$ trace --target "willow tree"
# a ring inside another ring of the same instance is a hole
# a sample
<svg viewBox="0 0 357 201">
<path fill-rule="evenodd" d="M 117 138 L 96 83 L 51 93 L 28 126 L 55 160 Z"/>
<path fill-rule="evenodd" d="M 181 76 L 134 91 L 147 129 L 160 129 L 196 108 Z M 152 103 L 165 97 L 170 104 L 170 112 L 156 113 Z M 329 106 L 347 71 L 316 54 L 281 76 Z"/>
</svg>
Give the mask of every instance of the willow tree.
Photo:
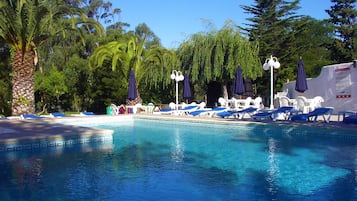
<svg viewBox="0 0 357 201">
<path fill-rule="evenodd" d="M 91 67 L 101 67 L 110 64 L 113 71 L 119 70 L 125 78 L 129 79 L 129 71 L 134 69 L 138 92 L 140 87 L 141 83 L 145 83 L 148 85 L 156 86 L 160 83 L 169 84 L 169 75 L 176 65 L 177 64 L 176 53 L 172 50 L 168 50 L 159 45 L 156 41 L 155 36 L 152 41 L 147 37 L 151 37 L 152 33 L 147 29 L 140 27 L 135 34 L 130 32 L 126 34 L 121 38 L 119 40 L 110 42 L 97 48 L 90 59 L 90 63 Z M 134 104 L 138 102 L 141 102 L 140 93 L 138 94 L 138 98 L 132 102 L 128 102 L 128 104 Z"/>
<path fill-rule="evenodd" d="M 192 82 L 200 82 L 206 84 L 213 81 L 218 82 L 222 84 L 222 95 L 226 98 L 228 98 L 227 84 L 235 79 L 234 77 L 238 64 L 243 68 L 243 77 L 255 79 L 262 74 L 262 70 L 258 55 L 259 48 L 257 43 L 249 41 L 249 40 L 241 35 L 240 30 L 234 23 L 227 21 L 224 27 L 220 30 L 207 33 L 198 33 L 193 35 L 186 41 L 181 44 L 178 49 L 178 54 L 183 66 L 190 75 Z"/>
<path fill-rule="evenodd" d="M 55 36 L 61 37 L 65 36 L 66 30 L 77 30 L 80 25 L 89 23 L 95 25 L 94 21 L 90 21 L 83 15 L 80 9 L 67 5 L 62 1 L 26 0 L 4 0 L 0 2 L 0 37 L 8 44 L 12 51 L 12 115 L 18 115 L 28 113 L 35 113 L 34 82 L 34 73 L 38 58 L 36 49 L 49 39 Z M 102 26 L 97 24 L 97 28 Z"/>
</svg>

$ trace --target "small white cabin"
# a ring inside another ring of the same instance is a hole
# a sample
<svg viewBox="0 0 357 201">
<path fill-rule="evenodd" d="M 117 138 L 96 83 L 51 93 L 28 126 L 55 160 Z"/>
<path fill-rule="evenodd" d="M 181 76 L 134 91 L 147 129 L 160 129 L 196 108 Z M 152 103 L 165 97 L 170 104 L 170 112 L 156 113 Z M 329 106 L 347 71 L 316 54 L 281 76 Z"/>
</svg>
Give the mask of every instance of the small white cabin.
<svg viewBox="0 0 357 201">
<path fill-rule="evenodd" d="M 319 76 L 315 78 L 308 78 L 307 80 L 308 90 L 303 93 L 297 92 L 295 89 L 295 81 L 288 82 L 283 85 L 283 90 L 288 92 L 288 98 L 295 98 L 298 96 L 304 96 L 307 98 L 312 98 L 316 96 L 320 96 L 324 98 L 324 103 L 323 101 L 322 106 L 329 107 L 334 107 L 334 113 L 337 113 L 338 111 L 351 110 L 357 110 L 357 69 L 356 65 L 357 61 L 339 64 L 329 65 L 323 67 Z"/>
</svg>

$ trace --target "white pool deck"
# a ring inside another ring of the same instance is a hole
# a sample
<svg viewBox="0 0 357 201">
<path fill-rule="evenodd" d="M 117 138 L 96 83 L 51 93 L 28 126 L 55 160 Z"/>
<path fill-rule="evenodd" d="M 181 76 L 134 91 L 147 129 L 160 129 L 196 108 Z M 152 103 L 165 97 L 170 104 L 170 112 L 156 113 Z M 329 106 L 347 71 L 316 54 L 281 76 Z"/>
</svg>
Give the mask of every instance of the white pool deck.
<svg viewBox="0 0 357 201">
<path fill-rule="evenodd" d="M 74 122 L 94 122 L 125 121 L 131 121 L 135 118 L 163 119 L 171 121 L 189 121 L 232 124 L 274 124 L 294 126 L 308 126 L 315 127 L 338 128 L 357 130 L 357 124 L 346 124 L 338 121 L 337 115 L 332 116 L 331 120 L 328 124 L 322 121 L 312 122 L 272 121 L 257 122 L 259 121 L 253 121 L 249 118 L 241 120 L 232 118 L 202 117 L 181 116 L 169 115 L 137 114 L 133 115 L 119 115 L 115 116 L 105 115 L 85 116 L 79 117 L 50 118 L 27 120 L 12 119 L 10 120 L 0 120 L 0 144 L 17 143 L 21 143 L 22 141 L 37 140 L 54 140 L 67 138 L 72 136 L 89 137 L 98 137 L 112 135 L 113 131 L 112 130 L 98 129 L 80 126 L 63 124 L 59 122 L 67 121 Z"/>
</svg>

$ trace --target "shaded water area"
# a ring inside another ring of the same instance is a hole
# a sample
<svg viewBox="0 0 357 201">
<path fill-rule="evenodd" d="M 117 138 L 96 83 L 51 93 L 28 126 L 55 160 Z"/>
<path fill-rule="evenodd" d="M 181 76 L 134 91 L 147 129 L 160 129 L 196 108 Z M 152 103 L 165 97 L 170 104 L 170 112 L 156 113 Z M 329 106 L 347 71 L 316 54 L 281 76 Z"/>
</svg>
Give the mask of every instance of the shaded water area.
<svg viewBox="0 0 357 201">
<path fill-rule="evenodd" d="M 92 123 L 88 126 L 115 130 L 112 141 L 107 141 L 26 151 L 6 152 L 0 153 L 0 200 L 357 200 L 357 139 L 352 130 L 325 128 L 315 128 L 300 126 L 218 124 L 176 121 L 163 121 L 143 119 L 136 119 L 129 123 Z"/>
</svg>

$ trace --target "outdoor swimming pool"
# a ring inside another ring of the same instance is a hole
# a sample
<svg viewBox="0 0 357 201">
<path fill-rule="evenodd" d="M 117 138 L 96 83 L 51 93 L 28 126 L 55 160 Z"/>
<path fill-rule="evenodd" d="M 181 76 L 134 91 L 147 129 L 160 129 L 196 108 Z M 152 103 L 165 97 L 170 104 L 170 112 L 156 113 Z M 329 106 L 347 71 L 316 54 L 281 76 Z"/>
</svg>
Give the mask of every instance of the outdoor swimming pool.
<svg viewBox="0 0 357 201">
<path fill-rule="evenodd" d="M 357 136 L 353 133 L 321 128 L 261 125 L 249 125 L 204 123 L 177 121 L 162 121 L 136 118 L 132 121 L 119 123 L 90 123 L 90 126 L 115 130 L 112 141 L 94 145 L 81 145 L 51 148 L 40 150 L 0 153 L 0 200 L 6 200 L 171 200 L 330 200 L 357 200 Z"/>
</svg>

